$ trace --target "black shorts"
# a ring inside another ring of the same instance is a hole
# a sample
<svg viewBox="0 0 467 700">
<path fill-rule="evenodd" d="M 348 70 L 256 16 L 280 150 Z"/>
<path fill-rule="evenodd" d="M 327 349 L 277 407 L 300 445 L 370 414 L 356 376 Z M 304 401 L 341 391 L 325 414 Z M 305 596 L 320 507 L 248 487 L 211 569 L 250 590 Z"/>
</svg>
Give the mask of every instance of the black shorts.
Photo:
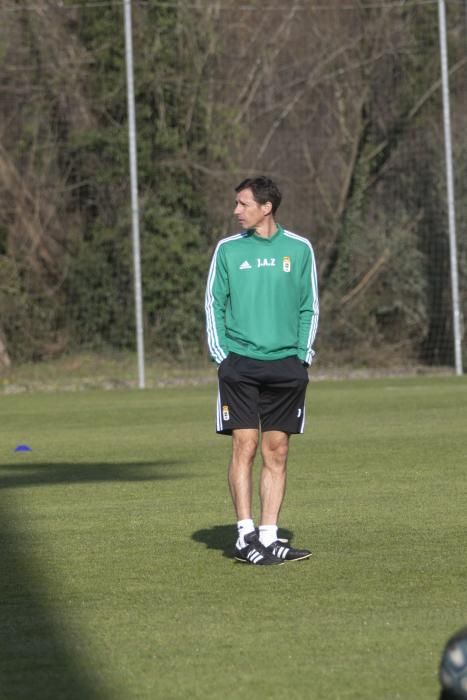
<svg viewBox="0 0 467 700">
<path fill-rule="evenodd" d="M 303 433 L 305 421 L 305 397 L 308 380 L 308 371 L 296 355 L 278 360 L 263 361 L 242 356 L 231 352 L 218 368 L 219 389 L 218 394 L 216 431 L 221 434 L 230 435 L 234 429 L 247 428 L 265 431 L 277 430 L 291 434 Z"/>
</svg>

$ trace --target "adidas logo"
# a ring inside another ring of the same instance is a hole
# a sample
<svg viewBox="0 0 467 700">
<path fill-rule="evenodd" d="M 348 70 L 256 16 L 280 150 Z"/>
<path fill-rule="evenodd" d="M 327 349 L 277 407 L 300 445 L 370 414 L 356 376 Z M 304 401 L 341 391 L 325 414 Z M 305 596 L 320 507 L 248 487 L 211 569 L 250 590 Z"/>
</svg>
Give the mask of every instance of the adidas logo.
<svg viewBox="0 0 467 700">
<path fill-rule="evenodd" d="M 252 267 L 247 260 L 245 260 L 239 267 L 240 270 L 252 269 L 250 268 Z"/>
</svg>

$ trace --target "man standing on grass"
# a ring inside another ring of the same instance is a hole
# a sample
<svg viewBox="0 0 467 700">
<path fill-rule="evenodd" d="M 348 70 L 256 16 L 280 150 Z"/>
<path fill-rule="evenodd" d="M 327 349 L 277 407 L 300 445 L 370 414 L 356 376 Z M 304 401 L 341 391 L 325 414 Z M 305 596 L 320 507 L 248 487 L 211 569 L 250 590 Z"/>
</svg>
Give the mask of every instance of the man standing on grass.
<svg viewBox="0 0 467 700">
<path fill-rule="evenodd" d="M 308 240 L 282 228 L 274 219 L 282 195 L 274 182 L 264 176 L 243 180 L 235 189 L 237 194 L 234 212 L 242 229 L 240 233 L 223 239 L 218 243 L 211 262 L 206 291 L 207 340 L 211 357 L 218 365 L 217 433 L 232 436 L 232 454 L 228 472 L 228 482 L 237 518 L 238 536 L 235 547 L 235 559 L 255 565 L 267 565 L 308 558 L 312 553 L 306 549 L 295 549 L 284 540 L 278 539 L 278 518 L 285 493 L 287 460 L 290 435 L 303 433 L 305 421 L 305 396 L 308 380 L 307 367 L 311 364 L 319 312 L 316 268 L 312 247 Z M 252 516 L 252 469 L 260 437 L 263 463 L 260 476 L 260 524 L 257 532 Z"/>
</svg>

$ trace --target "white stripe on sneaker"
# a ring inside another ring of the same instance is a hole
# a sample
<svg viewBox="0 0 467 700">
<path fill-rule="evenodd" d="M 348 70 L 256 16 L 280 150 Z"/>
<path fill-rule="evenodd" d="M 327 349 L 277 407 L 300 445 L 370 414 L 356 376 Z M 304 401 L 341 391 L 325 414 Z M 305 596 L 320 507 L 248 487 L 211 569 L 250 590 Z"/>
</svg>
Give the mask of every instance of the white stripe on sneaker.
<svg viewBox="0 0 467 700">
<path fill-rule="evenodd" d="M 248 553 L 247 558 L 251 561 L 256 564 L 264 558 L 262 554 L 261 554 L 256 550 L 252 550 L 252 551 Z"/>
</svg>

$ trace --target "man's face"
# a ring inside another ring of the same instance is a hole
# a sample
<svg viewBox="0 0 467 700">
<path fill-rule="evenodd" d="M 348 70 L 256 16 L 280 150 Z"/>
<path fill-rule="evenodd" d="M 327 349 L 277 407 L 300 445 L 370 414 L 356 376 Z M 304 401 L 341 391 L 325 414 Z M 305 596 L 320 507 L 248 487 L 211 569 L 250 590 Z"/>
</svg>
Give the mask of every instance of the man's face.
<svg viewBox="0 0 467 700">
<path fill-rule="evenodd" d="M 237 193 L 236 202 L 234 213 L 239 223 L 243 229 L 247 229 L 256 228 L 262 224 L 271 211 L 271 203 L 269 202 L 263 205 L 257 203 L 254 198 L 251 189 L 248 188 Z"/>
</svg>

